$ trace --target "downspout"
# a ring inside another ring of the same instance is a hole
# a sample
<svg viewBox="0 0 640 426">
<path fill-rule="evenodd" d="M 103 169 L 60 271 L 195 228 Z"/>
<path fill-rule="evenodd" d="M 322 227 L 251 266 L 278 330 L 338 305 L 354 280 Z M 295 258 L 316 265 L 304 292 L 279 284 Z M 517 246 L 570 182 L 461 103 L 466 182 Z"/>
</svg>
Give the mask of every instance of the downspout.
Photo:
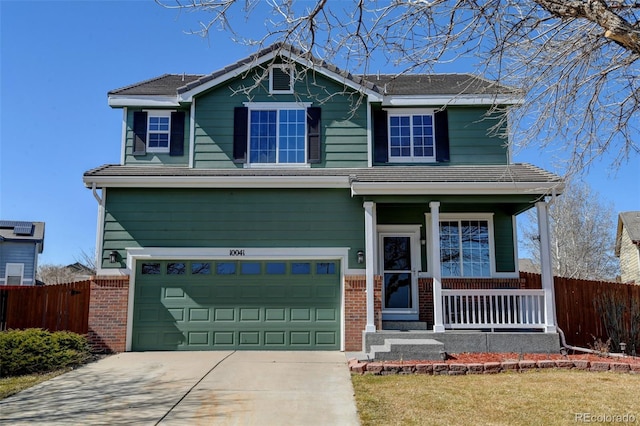
<svg viewBox="0 0 640 426">
<path fill-rule="evenodd" d="M 94 181 L 92 184 L 92 192 L 95 199 L 96 199 L 100 206 L 102 206 L 103 203 L 101 202 L 103 201 L 97 193 L 97 189 L 96 184 Z"/>
<path fill-rule="evenodd" d="M 622 353 L 613 353 L 609 352 L 607 353 L 601 352 L 591 349 L 585 348 L 569 345 L 566 342 L 565 335 L 563 331 L 558 327 L 556 327 L 559 334 L 560 335 L 561 349 L 570 350 L 578 352 L 588 353 L 592 354 L 608 356 L 613 357 L 626 357 L 626 354 Z"/>
</svg>

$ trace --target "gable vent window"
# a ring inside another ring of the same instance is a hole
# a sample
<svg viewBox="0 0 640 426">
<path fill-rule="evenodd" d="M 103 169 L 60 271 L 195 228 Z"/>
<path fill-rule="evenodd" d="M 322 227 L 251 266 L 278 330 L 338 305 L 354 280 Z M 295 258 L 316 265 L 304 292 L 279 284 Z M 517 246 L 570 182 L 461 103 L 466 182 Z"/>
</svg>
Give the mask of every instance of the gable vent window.
<svg viewBox="0 0 640 426">
<path fill-rule="evenodd" d="M 278 65 L 272 67 L 270 71 L 270 93 L 275 94 L 289 94 L 293 93 L 294 77 L 293 67 L 284 65 Z"/>
</svg>

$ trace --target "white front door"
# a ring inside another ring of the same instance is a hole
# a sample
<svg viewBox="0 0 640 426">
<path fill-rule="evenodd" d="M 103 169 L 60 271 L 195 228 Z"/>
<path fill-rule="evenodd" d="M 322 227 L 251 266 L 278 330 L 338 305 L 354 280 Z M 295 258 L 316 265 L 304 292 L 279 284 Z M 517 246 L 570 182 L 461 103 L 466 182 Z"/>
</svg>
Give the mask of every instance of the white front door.
<svg viewBox="0 0 640 426">
<path fill-rule="evenodd" d="M 383 320 L 418 320 L 418 297 L 417 284 L 420 259 L 419 244 L 419 233 L 412 232 L 386 233 L 379 234 L 380 259 L 380 270 L 382 274 L 382 308 Z"/>
</svg>

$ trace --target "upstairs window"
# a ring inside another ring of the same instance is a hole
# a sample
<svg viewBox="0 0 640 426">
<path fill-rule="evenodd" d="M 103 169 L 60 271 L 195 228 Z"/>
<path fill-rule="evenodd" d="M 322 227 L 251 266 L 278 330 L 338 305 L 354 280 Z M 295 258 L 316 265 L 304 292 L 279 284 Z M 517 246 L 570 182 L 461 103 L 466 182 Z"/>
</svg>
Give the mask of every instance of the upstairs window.
<svg viewBox="0 0 640 426">
<path fill-rule="evenodd" d="M 133 114 L 133 150 L 132 154 L 135 156 L 142 156 L 148 153 L 167 153 L 172 156 L 184 156 L 185 120 L 185 112 L 181 111 L 153 110 L 147 111 L 135 111 Z"/>
<path fill-rule="evenodd" d="M 294 70 L 292 66 L 286 65 L 275 65 L 270 69 L 269 78 L 269 91 L 273 94 L 290 94 L 294 93 Z"/>
<path fill-rule="evenodd" d="M 321 162 L 321 146 L 320 121 L 321 109 L 298 103 L 247 103 L 245 107 L 236 107 L 234 113 L 234 161 L 238 163 L 245 163 L 249 166 L 254 165 L 285 165 L 298 166 Z"/>
<path fill-rule="evenodd" d="M 418 162 L 435 161 L 434 125 L 433 114 L 409 114 L 395 115 L 389 114 L 389 160 L 403 162 Z"/>
<path fill-rule="evenodd" d="M 170 130 L 170 118 L 171 112 L 166 112 L 152 112 L 148 113 L 147 152 L 169 152 Z"/>
<path fill-rule="evenodd" d="M 5 285 L 22 285 L 24 276 L 24 264 L 18 263 L 7 263 L 6 268 Z"/>
<path fill-rule="evenodd" d="M 420 108 L 389 108 L 387 109 L 373 109 L 373 115 L 374 163 L 417 163 L 450 162 L 449 147 L 448 114 L 446 109 L 440 110 L 435 110 Z"/>
<path fill-rule="evenodd" d="M 306 163 L 306 109 L 270 109 L 268 110 L 250 110 L 249 151 L 249 163 L 284 163 L 293 164 Z"/>
</svg>

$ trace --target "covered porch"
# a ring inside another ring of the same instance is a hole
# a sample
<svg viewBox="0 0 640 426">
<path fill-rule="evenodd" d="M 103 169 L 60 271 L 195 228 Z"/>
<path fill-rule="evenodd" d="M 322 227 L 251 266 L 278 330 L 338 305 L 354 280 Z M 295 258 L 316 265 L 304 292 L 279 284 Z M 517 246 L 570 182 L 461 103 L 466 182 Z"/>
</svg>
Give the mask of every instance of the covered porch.
<svg viewBox="0 0 640 426">
<path fill-rule="evenodd" d="M 559 347 L 555 315 L 555 305 L 551 264 L 547 196 L 512 187 L 508 192 L 487 188 L 486 192 L 463 195 L 404 194 L 404 197 L 381 194 L 371 195 L 363 204 L 365 215 L 365 275 L 366 321 L 363 332 L 363 350 L 367 352 L 386 350 L 380 345 L 405 345 L 407 340 L 414 340 L 413 345 L 430 345 L 439 352 L 480 352 L 488 350 L 538 352 L 558 351 Z M 542 285 L 532 286 L 520 279 L 517 267 L 517 246 L 516 215 L 533 207 L 536 209 L 542 260 Z M 422 209 L 423 220 L 418 223 L 416 211 Z"/>
</svg>

